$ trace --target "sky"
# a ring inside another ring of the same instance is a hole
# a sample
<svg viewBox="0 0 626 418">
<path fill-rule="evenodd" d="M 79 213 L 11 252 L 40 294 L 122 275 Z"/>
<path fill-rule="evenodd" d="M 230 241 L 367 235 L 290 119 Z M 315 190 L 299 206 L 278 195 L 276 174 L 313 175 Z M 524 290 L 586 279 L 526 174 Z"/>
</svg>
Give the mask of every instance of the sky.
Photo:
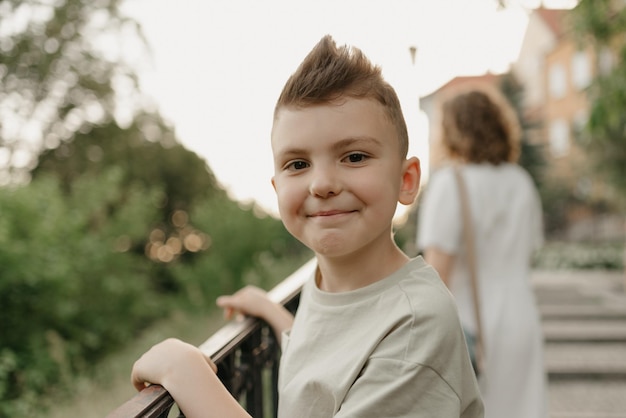
<svg viewBox="0 0 626 418">
<path fill-rule="evenodd" d="M 141 24 L 152 52 L 151 59 L 137 63 L 141 89 L 156 101 L 163 116 L 172 123 L 181 142 L 204 159 L 232 198 L 244 202 L 254 202 L 271 214 L 279 213 L 270 180 L 274 172 L 270 144 L 270 132 L 275 102 L 286 80 L 321 37 L 330 33 L 338 44 L 353 45 L 363 50 L 373 62 L 381 66 L 383 75 L 397 91 L 407 122 L 411 142 L 409 153 L 421 158 L 423 172 L 428 172 L 428 128 L 425 116 L 419 111 L 418 97 L 429 94 L 456 76 L 479 75 L 489 71 L 496 73 L 507 71 L 511 62 L 517 58 L 528 20 L 527 7 L 537 7 L 540 1 L 518 0 L 523 3 L 498 11 L 494 0 L 166 0 L 127 0 L 125 11 Z M 414 63 L 409 52 L 411 46 L 418 48 Z"/>
</svg>

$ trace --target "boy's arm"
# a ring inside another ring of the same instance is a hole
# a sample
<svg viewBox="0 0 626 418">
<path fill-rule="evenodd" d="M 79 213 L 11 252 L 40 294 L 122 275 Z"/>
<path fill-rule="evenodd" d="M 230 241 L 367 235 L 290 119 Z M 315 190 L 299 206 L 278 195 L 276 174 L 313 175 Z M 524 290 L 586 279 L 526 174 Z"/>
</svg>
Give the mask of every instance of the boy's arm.
<svg viewBox="0 0 626 418">
<path fill-rule="evenodd" d="M 270 300 L 266 292 L 259 288 L 254 286 L 247 286 L 230 296 L 222 296 L 217 299 L 217 305 L 224 309 L 225 317 L 228 319 L 232 318 L 234 314 L 239 313 L 260 318 L 267 322 L 272 328 L 280 344 L 282 332 L 290 329 L 293 323 L 293 315 L 285 308 L 281 305 Z"/>
<path fill-rule="evenodd" d="M 247 413 L 232 396 L 216 376 L 216 366 L 196 347 L 176 339 L 168 339 L 150 348 L 134 365 L 131 376 L 131 381 L 137 390 L 142 390 L 146 384 L 160 384 L 170 393 L 187 418 L 204 417 L 221 417 L 229 418 L 250 417 Z M 216 303 L 224 309 L 226 318 L 230 318 L 237 313 L 258 317 L 266 321 L 272 328 L 280 342 L 282 332 L 292 327 L 293 315 L 281 305 L 270 300 L 265 291 L 253 286 L 248 286 L 230 296 L 220 296 Z"/>
<path fill-rule="evenodd" d="M 205 417 L 230 418 L 250 417 L 223 385 L 215 374 L 216 367 L 198 348 L 176 339 L 168 339 L 154 346 L 135 362 L 131 375 L 131 381 L 137 390 L 142 390 L 147 383 L 162 385 L 172 396 L 181 410 L 187 418 Z"/>
</svg>

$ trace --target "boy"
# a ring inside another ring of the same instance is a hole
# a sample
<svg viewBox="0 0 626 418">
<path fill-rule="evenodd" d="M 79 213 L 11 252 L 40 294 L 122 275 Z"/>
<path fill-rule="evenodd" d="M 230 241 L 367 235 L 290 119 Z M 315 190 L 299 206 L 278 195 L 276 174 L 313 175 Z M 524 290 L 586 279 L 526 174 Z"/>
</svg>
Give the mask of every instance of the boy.
<svg viewBox="0 0 626 418">
<path fill-rule="evenodd" d="M 277 194 L 281 218 L 288 231 L 314 251 L 318 262 L 316 273 L 303 287 L 300 305 L 295 319 L 283 308 L 269 301 L 262 290 L 251 286 L 217 300 L 228 317 L 237 312 L 264 318 L 278 335 L 283 349 L 279 380 L 279 416 L 287 418 L 304 417 L 483 417 L 483 409 L 453 299 L 433 269 L 420 257 L 410 260 L 393 242 L 392 220 L 398 202 L 409 206 L 416 199 L 420 181 L 420 163 L 416 157 L 407 158 L 408 133 L 396 93 L 382 77 L 381 72 L 357 48 L 337 47 L 329 35 L 318 43 L 287 82 L 276 104 L 271 140 L 275 169 L 272 183 Z M 131 380 L 140 391 L 147 382 L 162 384 L 171 394 L 187 417 L 243 417 L 248 416 L 217 378 L 210 363 L 197 348 L 172 338 L 154 347 L 135 363 Z"/>
</svg>

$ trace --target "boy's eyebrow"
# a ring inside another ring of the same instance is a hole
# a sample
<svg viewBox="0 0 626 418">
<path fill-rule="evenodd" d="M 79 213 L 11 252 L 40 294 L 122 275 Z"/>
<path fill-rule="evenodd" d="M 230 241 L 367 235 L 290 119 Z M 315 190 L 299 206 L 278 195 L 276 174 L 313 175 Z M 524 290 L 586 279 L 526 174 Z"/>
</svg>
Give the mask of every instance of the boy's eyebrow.
<svg viewBox="0 0 626 418">
<path fill-rule="evenodd" d="M 300 155 L 306 153 L 306 151 L 304 148 L 288 147 L 283 147 L 283 148 L 276 150 L 275 154 L 278 155 L 283 156 L 287 156 Z"/>
<path fill-rule="evenodd" d="M 379 146 L 381 145 L 381 141 L 377 138 L 366 136 L 360 136 L 356 137 L 351 137 L 345 138 L 336 142 L 331 148 L 338 151 L 355 145 L 364 144 Z"/>
</svg>

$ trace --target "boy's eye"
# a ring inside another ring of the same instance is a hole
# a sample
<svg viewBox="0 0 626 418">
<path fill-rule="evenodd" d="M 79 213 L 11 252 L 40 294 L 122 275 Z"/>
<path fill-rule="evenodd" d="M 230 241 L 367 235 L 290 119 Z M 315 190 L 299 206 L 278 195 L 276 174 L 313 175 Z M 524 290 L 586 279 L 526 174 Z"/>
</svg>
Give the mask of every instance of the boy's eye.
<svg viewBox="0 0 626 418">
<path fill-rule="evenodd" d="M 293 161 L 287 165 L 287 169 L 292 170 L 301 170 L 306 168 L 310 165 L 304 161 Z"/>
<path fill-rule="evenodd" d="M 351 163 L 356 163 L 365 161 L 367 159 L 367 155 L 366 155 L 362 153 L 352 153 L 345 157 L 344 160 Z"/>
</svg>

